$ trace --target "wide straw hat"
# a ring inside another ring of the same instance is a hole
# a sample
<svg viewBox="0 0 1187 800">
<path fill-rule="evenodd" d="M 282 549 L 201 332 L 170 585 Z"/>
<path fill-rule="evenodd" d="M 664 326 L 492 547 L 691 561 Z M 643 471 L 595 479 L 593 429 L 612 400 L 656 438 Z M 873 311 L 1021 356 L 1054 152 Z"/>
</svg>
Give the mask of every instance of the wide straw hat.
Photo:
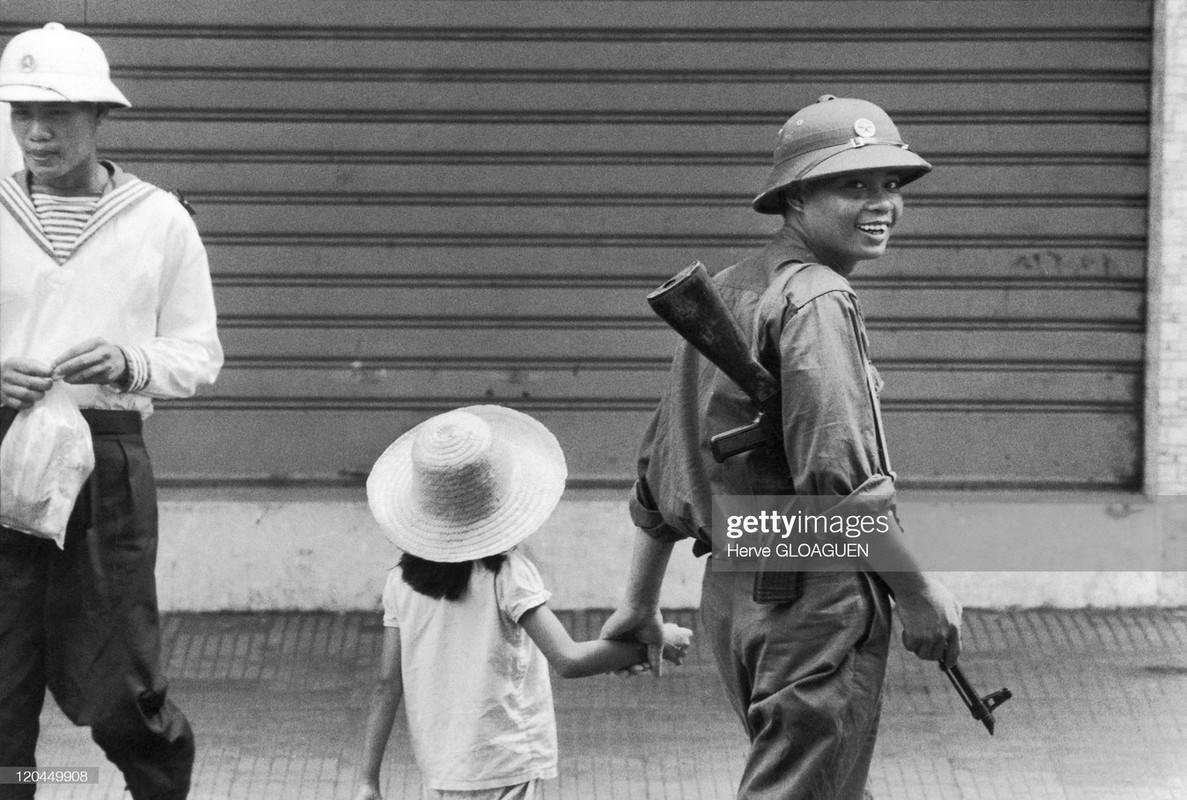
<svg viewBox="0 0 1187 800">
<path fill-rule="evenodd" d="M 462 408 L 427 419 L 395 440 L 376 461 L 367 480 L 368 503 L 374 516 L 389 539 L 403 551 L 430 561 L 451 563 L 475 560 L 507 551 L 536 531 L 550 515 L 563 493 L 567 472 L 563 452 L 554 435 L 544 425 L 526 414 L 501 406 L 485 405 Z"/>
<path fill-rule="evenodd" d="M 753 210 L 768 214 L 783 214 L 783 204 L 779 196 L 783 190 L 797 183 L 848 173 L 887 169 L 900 170 L 900 186 L 916 180 L 932 168 L 930 163 L 910 150 L 889 115 L 879 106 L 864 100 L 823 95 L 814 103 L 799 110 L 780 129 L 771 171 L 752 204 Z"/>
</svg>

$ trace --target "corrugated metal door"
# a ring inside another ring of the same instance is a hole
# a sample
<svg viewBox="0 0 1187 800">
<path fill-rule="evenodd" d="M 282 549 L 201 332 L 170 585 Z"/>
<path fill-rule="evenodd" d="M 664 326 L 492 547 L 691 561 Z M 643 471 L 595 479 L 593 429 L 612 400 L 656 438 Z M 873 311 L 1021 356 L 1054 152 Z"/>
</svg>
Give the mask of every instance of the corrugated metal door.
<svg viewBox="0 0 1187 800">
<path fill-rule="evenodd" d="M 1134 486 L 1138 477 L 1151 13 L 1149 0 L 850 2 L 315 2 L 304 0 L 162 4 L 139 0 L 52 3 L 58 18 L 98 37 L 135 109 L 113 115 L 105 129 L 105 152 L 148 180 L 185 191 L 197 209 L 214 268 L 228 363 L 217 389 L 191 401 L 162 404 L 154 427 L 159 472 L 174 479 L 356 481 L 391 439 L 431 413 L 462 404 L 498 402 L 536 414 L 562 437 L 576 485 L 626 483 L 640 434 L 660 390 L 674 338 L 647 310 L 644 293 L 694 258 L 722 268 L 765 240 L 774 221 L 749 212 L 748 201 L 765 173 L 777 128 L 792 111 L 823 93 L 864 97 L 885 106 L 936 171 L 908 190 L 908 214 L 886 259 L 860 267 L 856 277 L 882 372 L 892 450 L 904 483 L 943 486 Z M 7 2 L 2 36 L 42 23 L 45 3 Z"/>
</svg>

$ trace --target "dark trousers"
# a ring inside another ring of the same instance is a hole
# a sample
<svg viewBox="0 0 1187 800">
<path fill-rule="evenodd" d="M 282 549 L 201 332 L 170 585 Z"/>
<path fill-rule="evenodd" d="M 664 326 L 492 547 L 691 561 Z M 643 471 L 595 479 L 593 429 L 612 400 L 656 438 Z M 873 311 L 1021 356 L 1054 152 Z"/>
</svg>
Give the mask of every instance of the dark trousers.
<svg viewBox="0 0 1187 800">
<path fill-rule="evenodd" d="M 160 633 L 154 573 L 157 543 L 157 509 L 154 481 L 136 413 L 83 411 L 92 428 L 96 465 L 73 510 L 62 551 L 51 541 L 0 527 L 0 766 L 34 767 L 40 715 L 47 687 L 65 714 L 76 724 L 90 726 L 92 737 L 122 774 L 135 800 L 172 800 L 187 796 L 194 757 L 193 733 L 183 713 L 167 698 L 166 683 L 159 667 Z M 0 800 L 33 797 L 35 786 L 0 785 Z M 13 417 L 6 412 L 0 421 L 5 434 Z"/>
<path fill-rule="evenodd" d="M 702 596 L 703 634 L 712 648 L 730 700 L 752 742 L 737 796 L 741 800 L 862 800 L 875 744 L 889 644 L 890 622 L 889 597 L 879 581 L 861 573 L 801 573 L 796 600 L 782 603 L 756 603 L 753 598 L 754 574 L 713 571 L 710 563 L 705 572 Z"/>
</svg>

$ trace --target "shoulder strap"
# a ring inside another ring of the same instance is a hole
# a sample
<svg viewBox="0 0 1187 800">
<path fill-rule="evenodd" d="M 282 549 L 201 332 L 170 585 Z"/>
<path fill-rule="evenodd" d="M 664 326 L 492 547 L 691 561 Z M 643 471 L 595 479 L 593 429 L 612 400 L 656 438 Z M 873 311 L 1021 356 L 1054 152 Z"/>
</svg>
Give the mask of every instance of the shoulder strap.
<svg viewBox="0 0 1187 800">
<path fill-rule="evenodd" d="M 799 263 L 793 265 L 782 273 L 779 280 L 773 282 L 769 290 L 788 300 L 797 308 L 802 307 L 816 298 L 831 291 L 841 291 L 852 295 L 856 295 L 848 281 L 834 270 L 822 264 L 816 263 Z"/>
</svg>

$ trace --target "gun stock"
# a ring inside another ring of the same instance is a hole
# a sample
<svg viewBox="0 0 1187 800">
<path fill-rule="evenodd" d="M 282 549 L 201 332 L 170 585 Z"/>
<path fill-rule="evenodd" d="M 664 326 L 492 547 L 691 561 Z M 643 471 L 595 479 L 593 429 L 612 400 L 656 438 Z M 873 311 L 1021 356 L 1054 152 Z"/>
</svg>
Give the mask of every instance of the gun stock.
<svg viewBox="0 0 1187 800">
<path fill-rule="evenodd" d="M 698 261 L 682 270 L 648 295 L 647 300 L 655 313 L 746 392 L 757 404 L 762 405 L 779 392 L 778 386 L 769 372 L 752 357 L 746 340 L 739 326 L 717 292 L 703 264 Z"/>
<path fill-rule="evenodd" d="M 753 358 L 743 332 L 717 292 L 703 264 L 698 261 L 682 270 L 647 296 L 647 301 L 656 314 L 744 391 L 758 407 L 759 415 L 751 424 L 713 436 L 710 441 L 711 453 L 718 462 L 781 438 L 771 419 L 778 417 L 779 385 L 772 375 Z"/>
</svg>

